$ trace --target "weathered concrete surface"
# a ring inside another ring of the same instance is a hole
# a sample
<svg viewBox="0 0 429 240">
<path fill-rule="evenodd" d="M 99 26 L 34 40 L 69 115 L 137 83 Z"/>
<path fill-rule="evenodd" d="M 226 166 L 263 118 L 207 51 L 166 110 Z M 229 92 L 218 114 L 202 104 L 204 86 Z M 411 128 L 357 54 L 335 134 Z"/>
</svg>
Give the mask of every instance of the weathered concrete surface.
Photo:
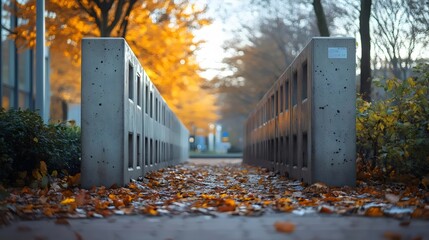
<svg viewBox="0 0 429 240">
<path fill-rule="evenodd" d="M 109 240 L 118 239 L 149 239 L 176 240 L 203 239 L 207 240 L 216 239 L 226 240 L 231 239 L 314 239 L 360 239 L 429 239 L 429 223 L 425 221 L 413 221 L 407 226 L 400 226 L 400 221 L 389 218 L 344 217 L 324 215 L 297 216 L 292 214 L 272 214 L 259 217 L 244 217 L 230 216 L 226 214 L 221 214 L 216 217 L 203 216 L 195 217 L 185 217 L 181 216 L 173 217 L 119 216 L 101 219 L 68 220 L 69 225 L 55 224 L 55 220 L 28 221 L 18 221 L 6 227 L 0 228 L 0 240 L 14 239 L 18 240 L 35 239 L 60 239 L 64 240 L 97 239 Z M 295 224 L 297 229 L 292 233 L 278 233 L 273 226 L 276 221 L 289 221 Z M 387 236 L 399 236 L 402 238 L 388 238 Z"/>
<path fill-rule="evenodd" d="M 356 43 L 355 38 L 343 37 L 314 37 L 298 55 L 291 64 L 267 92 L 250 115 L 246 124 L 246 135 L 244 155 L 244 162 L 254 165 L 266 167 L 273 171 L 282 173 L 296 179 L 301 179 L 305 182 L 311 184 L 318 182 L 323 182 L 330 186 L 356 186 L 356 93 L 355 74 L 356 65 L 355 61 Z"/>
</svg>

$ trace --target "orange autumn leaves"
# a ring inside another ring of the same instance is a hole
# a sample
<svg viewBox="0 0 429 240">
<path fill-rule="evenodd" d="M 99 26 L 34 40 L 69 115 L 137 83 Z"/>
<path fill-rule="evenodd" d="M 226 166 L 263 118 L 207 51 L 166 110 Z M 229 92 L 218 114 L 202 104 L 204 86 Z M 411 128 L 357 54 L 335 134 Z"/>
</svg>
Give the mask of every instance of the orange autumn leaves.
<svg viewBox="0 0 429 240">
<path fill-rule="evenodd" d="M 295 224 L 292 223 L 288 221 L 278 221 L 274 223 L 274 229 L 275 227 L 276 231 L 286 233 L 291 233 L 295 231 Z"/>
<path fill-rule="evenodd" d="M 175 1 L 138 0 L 127 17 L 127 29 L 125 38 L 147 73 L 151 80 L 157 87 L 169 106 L 188 128 L 195 127 L 204 129 L 208 128 L 208 123 L 217 121 L 217 98 L 207 90 L 203 88 L 205 81 L 198 73 L 201 69 L 196 59 L 195 54 L 202 42 L 195 39 L 195 31 L 211 23 L 205 14 L 207 9 L 204 4 L 187 0 Z M 79 5 L 78 0 L 51 0 L 46 2 L 46 27 L 47 43 L 50 47 L 51 69 L 51 83 L 52 93 L 67 101 L 76 103 L 80 102 L 81 77 L 80 72 L 80 43 L 83 37 L 95 37 L 100 36 L 100 30 L 95 22 L 95 18 L 83 9 L 92 8 L 100 16 L 100 9 L 90 1 L 79 1 L 83 5 Z M 17 34 L 9 36 L 15 39 L 21 47 L 34 47 L 35 41 L 35 0 L 31 0 L 23 2 L 17 1 L 17 15 L 26 23 L 16 28 Z M 106 15 L 108 23 L 112 23 L 115 15 L 117 0 Z M 119 26 L 114 26 L 110 37 L 120 37 L 122 31 Z"/>
<path fill-rule="evenodd" d="M 403 184 L 384 184 L 359 182 L 357 187 L 329 187 L 321 183 L 314 184 L 307 186 L 299 182 L 286 179 L 259 168 L 237 165 L 216 166 L 186 164 L 150 173 L 141 181 L 133 181 L 126 187 L 113 186 L 109 188 L 103 187 L 95 187 L 88 190 L 71 187 L 68 179 L 54 181 L 48 189 L 33 189 L 27 188 L 10 190 L 10 196 L 0 204 L 12 205 L 16 210 L 15 214 L 26 219 L 31 219 L 47 217 L 66 218 L 101 218 L 113 215 L 120 215 L 141 214 L 150 216 L 203 215 L 214 216 L 221 213 L 243 216 L 259 216 L 265 213 L 280 212 L 292 213 L 296 215 L 317 214 L 358 215 L 372 217 L 405 217 L 429 219 L 429 213 L 428 192 L 424 189 Z M 292 227 L 281 224 L 277 227 L 282 232 L 294 231 Z"/>
</svg>

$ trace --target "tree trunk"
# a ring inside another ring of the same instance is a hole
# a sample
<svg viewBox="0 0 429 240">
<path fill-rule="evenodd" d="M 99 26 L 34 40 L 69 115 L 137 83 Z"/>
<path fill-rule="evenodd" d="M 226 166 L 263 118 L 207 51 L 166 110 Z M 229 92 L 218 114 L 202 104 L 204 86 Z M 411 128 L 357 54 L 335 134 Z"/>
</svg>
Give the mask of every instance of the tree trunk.
<svg viewBox="0 0 429 240">
<path fill-rule="evenodd" d="M 321 36 L 329 37 L 330 35 L 329 29 L 327 24 L 326 17 L 324 12 L 323 7 L 321 3 L 321 0 L 313 0 L 313 6 L 317 21 L 317 23 L 320 35 Z"/>
<path fill-rule="evenodd" d="M 363 99 L 367 101 L 371 101 L 371 81 L 372 83 L 371 74 L 371 65 L 370 67 L 371 56 L 370 49 L 371 51 L 370 34 L 370 20 L 372 0 L 361 0 L 360 21 L 361 50 L 361 68 L 360 91 L 361 96 L 362 94 Z"/>
</svg>

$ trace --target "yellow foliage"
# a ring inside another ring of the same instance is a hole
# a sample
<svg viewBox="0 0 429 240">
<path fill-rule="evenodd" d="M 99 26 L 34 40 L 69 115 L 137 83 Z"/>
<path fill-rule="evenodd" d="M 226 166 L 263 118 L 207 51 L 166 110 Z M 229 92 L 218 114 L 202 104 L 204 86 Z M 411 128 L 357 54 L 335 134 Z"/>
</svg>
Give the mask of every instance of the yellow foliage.
<svg viewBox="0 0 429 240">
<path fill-rule="evenodd" d="M 46 176 L 48 173 L 48 171 L 46 163 L 43 161 L 41 161 L 40 164 L 40 172 L 42 176 Z"/>
<path fill-rule="evenodd" d="M 195 41 L 193 31 L 211 23 L 204 15 L 206 8 L 202 8 L 188 0 L 176 1 L 139 0 L 135 5 L 127 18 L 128 24 L 125 38 L 135 53 L 147 73 L 171 108 L 188 128 L 194 127 L 207 128 L 209 122 L 216 122 L 217 116 L 216 97 L 201 88 L 204 80 L 198 73 L 201 69 L 195 58 L 194 52 L 202 42 Z M 53 94 L 59 96 L 69 102 L 80 102 L 80 43 L 83 37 L 100 36 L 100 31 L 93 16 L 84 11 L 84 7 L 92 7 L 97 15 L 100 16 L 101 10 L 91 1 L 80 1 L 82 5 L 79 5 L 77 0 L 51 0 L 46 3 L 47 16 L 46 20 L 47 42 L 50 47 L 51 59 L 51 85 Z M 18 33 L 16 37 L 18 44 L 28 47 L 34 47 L 35 41 L 35 0 L 30 0 L 25 3 L 18 3 L 18 15 L 22 18 L 28 20 L 28 23 L 17 28 Z M 116 25 L 111 32 L 111 37 L 120 36 L 120 26 Z M 112 21 L 115 8 L 108 12 L 109 21 Z"/>
<path fill-rule="evenodd" d="M 429 161 L 427 161 L 429 141 L 429 134 L 427 126 L 429 108 L 428 85 L 429 78 L 427 73 L 429 68 L 426 64 L 415 69 L 426 72 L 417 78 L 409 78 L 405 80 L 392 79 L 386 80 L 385 84 L 381 85 L 386 91 L 386 99 L 375 102 L 371 104 L 366 102 L 358 97 L 357 107 L 356 129 L 358 152 L 366 158 L 371 159 L 372 167 L 379 167 L 386 176 L 391 176 L 403 174 L 412 174 L 416 176 L 425 176 L 429 168 Z"/>
</svg>

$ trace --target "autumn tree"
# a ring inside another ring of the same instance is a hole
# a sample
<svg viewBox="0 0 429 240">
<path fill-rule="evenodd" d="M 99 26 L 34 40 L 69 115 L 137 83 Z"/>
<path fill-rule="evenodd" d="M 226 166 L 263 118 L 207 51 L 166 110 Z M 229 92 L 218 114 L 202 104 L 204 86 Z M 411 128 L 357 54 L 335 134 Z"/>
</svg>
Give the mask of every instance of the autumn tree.
<svg viewBox="0 0 429 240">
<path fill-rule="evenodd" d="M 243 129 L 244 123 L 248 115 L 267 91 L 283 72 L 305 45 L 311 36 L 318 32 L 316 24 L 309 24 L 304 27 L 300 22 L 305 20 L 306 16 L 297 14 L 286 24 L 284 19 L 271 19 L 261 23 L 255 32 L 249 31 L 246 40 L 246 45 L 238 39 L 234 39 L 227 43 L 226 47 L 231 56 L 224 59 L 227 68 L 230 75 L 220 77 L 212 81 L 212 86 L 220 92 L 220 102 L 222 103 L 220 111 L 222 118 L 221 122 L 231 135 L 231 139 L 234 146 L 239 147 L 240 139 L 243 135 Z"/>
<path fill-rule="evenodd" d="M 47 39 L 52 53 L 52 79 L 54 90 L 70 101 L 79 101 L 80 91 L 80 78 L 75 67 L 67 68 L 65 62 L 80 65 L 80 42 L 83 37 L 100 36 L 125 37 L 148 74 L 170 106 L 180 118 L 186 119 L 188 112 L 203 112 L 194 116 L 193 124 L 207 127 L 206 121 L 215 121 L 216 117 L 215 97 L 207 93 L 199 87 L 205 82 L 198 74 L 201 69 L 195 59 L 195 52 L 201 43 L 194 39 L 194 30 L 198 30 L 211 22 L 204 16 L 206 8 L 186 0 L 179 1 L 133 0 L 120 1 L 106 0 L 89 1 L 85 0 L 52 0 L 47 2 Z M 31 0 L 24 3 L 17 3 L 18 10 L 17 14 L 27 22 L 17 28 L 17 39 L 24 45 L 30 47 L 34 46 L 35 38 L 35 0 Z M 191 101 L 183 101 L 194 95 L 199 95 L 201 102 Z M 56 73 L 60 73 L 68 77 L 59 77 Z M 190 121 L 183 122 L 190 128 Z M 62 59 L 65 55 L 69 59 Z M 199 119 L 197 116 L 204 116 Z"/>
<path fill-rule="evenodd" d="M 241 24 L 234 39 L 226 44 L 227 52 L 230 56 L 224 59 L 224 63 L 227 67 L 223 71 L 231 74 L 221 75 L 211 83 L 220 93 L 220 111 L 222 118 L 221 122 L 224 128 L 228 130 L 235 146 L 240 146 L 243 135 L 243 126 L 246 118 L 253 108 L 275 81 L 299 53 L 312 36 L 319 36 L 319 31 L 315 13 L 312 8 L 311 1 L 294 1 L 284 0 L 280 1 L 266 0 L 251 0 L 252 5 L 248 7 L 251 12 L 257 12 L 258 21 L 253 25 L 246 22 Z M 326 11 L 326 24 L 332 26 L 336 15 L 334 10 L 335 4 L 328 3 L 324 6 Z"/>
<path fill-rule="evenodd" d="M 96 25 L 99 31 L 99 37 L 109 37 L 115 35 L 125 38 L 131 12 L 133 10 L 133 6 L 137 3 L 137 0 L 123 0 L 119 1 L 111 0 L 76 0 L 77 4 L 79 5 L 80 9 L 84 10 L 90 17 L 94 19 Z M 112 31 L 116 28 L 117 34 L 112 34 Z"/>
</svg>

